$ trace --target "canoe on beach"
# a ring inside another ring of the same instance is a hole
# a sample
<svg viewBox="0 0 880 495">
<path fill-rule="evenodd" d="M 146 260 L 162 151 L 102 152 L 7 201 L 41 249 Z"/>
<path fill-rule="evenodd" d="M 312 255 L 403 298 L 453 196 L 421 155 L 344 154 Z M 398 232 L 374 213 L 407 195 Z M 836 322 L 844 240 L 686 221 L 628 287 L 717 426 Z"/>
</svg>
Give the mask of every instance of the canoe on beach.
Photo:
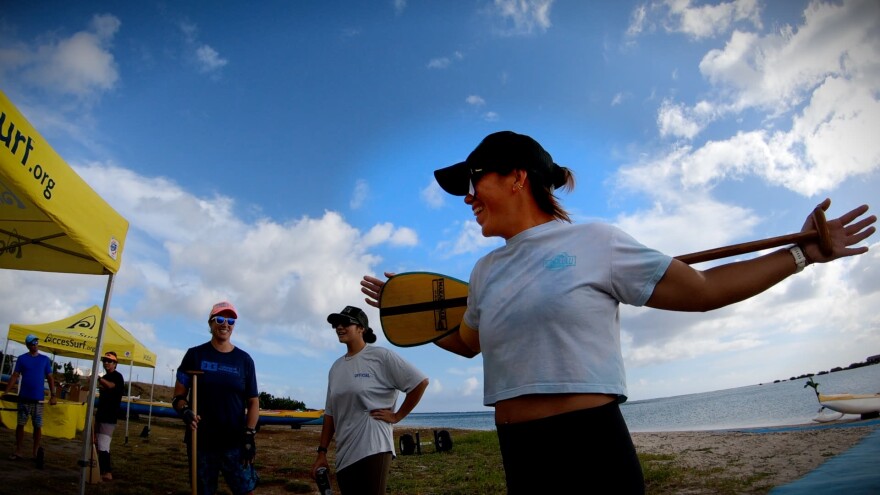
<svg viewBox="0 0 880 495">
<path fill-rule="evenodd" d="M 323 421 L 323 410 L 298 411 L 294 410 L 261 410 L 257 426 L 273 425 L 289 426 L 293 428 L 297 428 L 302 425 L 321 425 Z M 134 397 L 123 397 L 120 408 L 124 415 L 130 404 L 130 412 L 131 416 L 150 415 L 157 417 L 166 417 L 177 418 L 178 414 L 173 409 L 169 402 L 159 401 L 151 401 Z"/>
<path fill-rule="evenodd" d="M 842 413 L 849 414 L 867 414 L 880 412 L 880 394 L 819 394 L 818 399 L 821 405 L 826 408 Z"/>
</svg>

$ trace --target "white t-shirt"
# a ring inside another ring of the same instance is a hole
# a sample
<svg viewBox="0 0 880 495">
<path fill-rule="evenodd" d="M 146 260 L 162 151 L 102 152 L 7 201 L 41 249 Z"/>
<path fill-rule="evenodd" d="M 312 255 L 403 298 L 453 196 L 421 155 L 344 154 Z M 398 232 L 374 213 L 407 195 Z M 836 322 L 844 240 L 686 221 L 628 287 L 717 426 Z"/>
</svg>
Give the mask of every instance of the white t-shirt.
<svg viewBox="0 0 880 495">
<path fill-rule="evenodd" d="M 324 414 L 333 417 L 335 427 L 336 447 L 335 463 L 337 471 L 369 455 L 389 451 L 395 454 L 392 424 L 370 417 L 370 411 L 375 409 L 394 408 L 400 391 L 407 393 L 424 380 L 426 376 L 403 358 L 387 348 L 368 345 L 349 360 L 343 356 L 336 360 L 329 371 L 327 395 Z"/>
<path fill-rule="evenodd" d="M 619 303 L 644 306 L 671 262 L 671 257 L 644 246 L 616 227 L 599 223 L 576 225 L 552 221 L 522 232 L 479 260 L 471 274 L 467 309 L 463 319 L 468 326 L 478 330 L 484 366 L 484 404 L 491 407 L 498 401 L 529 394 L 572 393 L 601 393 L 619 395 L 621 402 L 626 400 L 625 372 L 620 343 Z"/>
</svg>

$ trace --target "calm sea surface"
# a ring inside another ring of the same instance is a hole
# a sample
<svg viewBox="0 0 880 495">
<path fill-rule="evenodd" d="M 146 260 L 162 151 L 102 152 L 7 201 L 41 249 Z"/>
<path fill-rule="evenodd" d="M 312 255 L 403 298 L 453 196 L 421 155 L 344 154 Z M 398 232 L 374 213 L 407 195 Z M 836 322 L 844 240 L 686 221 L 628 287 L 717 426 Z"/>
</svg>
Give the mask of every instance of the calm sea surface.
<svg viewBox="0 0 880 495">
<path fill-rule="evenodd" d="M 628 401 L 621 406 L 623 414 L 631 432 L 674 431 L 688 431 L 777 426 L 813 423 L 820 407 L 812 387 L 804 387 L 808 379 L 798 379 L 791 381 L 750 386 L 711 392 L 637 401 Z M 812 377 L 819 384 L 818 391 L 826 394 L 839 393 L 880 393 L 880 364 L 847 370 Z M 445 413 L 412 413 L 396 426 L 414 428 L 455 428 L 481 430 L 494 430 L 493 411 Z M 859 418 L 847 415 L 844 419 Z"/>
</svg>

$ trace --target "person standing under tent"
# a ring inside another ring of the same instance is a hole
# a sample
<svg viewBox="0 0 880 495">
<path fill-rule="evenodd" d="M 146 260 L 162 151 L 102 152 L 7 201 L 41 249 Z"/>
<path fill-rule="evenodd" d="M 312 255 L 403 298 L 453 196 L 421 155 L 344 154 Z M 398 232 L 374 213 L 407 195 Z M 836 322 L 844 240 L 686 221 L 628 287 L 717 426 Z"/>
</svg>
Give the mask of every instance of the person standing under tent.
<svg viewBox="0 0 880 495">
<path fill-rule="evenodd" d="M 53 406 L 57 403 L 52 365 L 50 358 L 38 352 L 39 340 L 36 335 L 29 334 L 24 341 L 29 351 L 19 356 L 15 364 L 14 370 L 6 388 L 7 393 L 11 392 L 20 379 L 18 391 L 18 410 L 15 452 L 9 456 L 9 460 L 17 460 L 23 457 L 22 452 L 25 426 L 30 416 L 33 427 L 33 456 L 37 468 L 42 469 L 44 465 L 44 452 L 41 445 L 45 388 L 44 381 L 48 381 L 50 397 L 49 404 Z"/>
<path fill-rule="evenodd" d="M 545 490 L 547 483 L 598 491 L 603 478 L 610 480 L 613 493 L 645 493 L 642 469 L 619 405 L 627 399 L 624 365 L 620 341 L 619 304 L 678 311 L 701 312 L 720 308 L 755 296 L 810 265 L 865 253 L 868 247 L 852 247 L 874 233 L 875 216 L 859 219 L 869 208 L 865 204 L 827 222 L 832 248 L 830 253 L 823 253 L 815 239 L 749 259 L 700 270 L 639 243 L 619 228 L 598 222 L 574 226 L 554 194 L 559 189 L 574 189 L 574 172 L 555 163 L 549 153 L 531 137 L 505 130 L 485 137 L 466 160 L 434 171 L 435 179 L 446 192 L 463 198 L 486 237 L 501 237 L 506 243 L 479 259 L 470 275 L 466 310 L 459 328 L 434 343 L 445 350 L 470 358 L 482 352 L 484 369 L 484 405 L 495 408 L 495 420 L 509 494 L 534 493 Z M 370 305 L 377 306 L 384 281 L 368 275 L 360 283 Z M 813 218 L 809 216 L 802 230 L 815 230 Z M 824 212 L 830 205 L 828 198 L 818 205 Z"/>
<path fill-rule="evenodd" d="M 122 374 L 116 370 L 118 363 L 117 354 L 113 351 L 107 351 L 101 359 L 105 372 L 98 380 L 100 395 L 96 410 L 96 420 L 95 437 L 101 476 L 104 481 L 113 480 L 110 447 L 113 433 L 116 427 L 122 398 L 125 390 L 125 383 Z"/>
<path fill-rule="evenodd" d="M 259 415 L 259 395 L 254 361 L 248 353 L 232 344 L 231 337 L 238 318 L 237 311 L 231 302 L 223 301 L 212 306 L 208 321 L 212 340 L 187 350 L 178 369 L 172 406 L 188 426 L 185 439 L 191 457 L 192 436 L 196 435 L 196 476 L 199 495 L 212 495 L 217 492 L 220 472 L 233 495 L 252 494 L 259 480 L 254 465 L 256 451 L 255 438 Z M 195 379 L 197 414 L 192 409 L 192 391 Z"/>
<path fill-rule="evenodd" d="M 336 435 L 336 478 L 342 494 L 377 495 L 386 493 L 386 482 L 394 452 L 393 425 L 404 419 L 418 404 L 429 382 L 425 375 L 390 349 L 368 345 L 376 341 L 376 335 L 369 326 L 368 317 L 359 307 L 347 306 L 339 313 L 330 314 L 327 319 L 341 343 L 346 345 L 347 353 L 335 361 L 329 372 L 324 417 L 316 459 L 312 468 L 312 477 L 316 477 L 318 468 L 328 468 L 326 454 L 331 440 Z M 394 408 L 400 391 L 406 393 L 405 398 L 395 413 Z"/>
</svg>

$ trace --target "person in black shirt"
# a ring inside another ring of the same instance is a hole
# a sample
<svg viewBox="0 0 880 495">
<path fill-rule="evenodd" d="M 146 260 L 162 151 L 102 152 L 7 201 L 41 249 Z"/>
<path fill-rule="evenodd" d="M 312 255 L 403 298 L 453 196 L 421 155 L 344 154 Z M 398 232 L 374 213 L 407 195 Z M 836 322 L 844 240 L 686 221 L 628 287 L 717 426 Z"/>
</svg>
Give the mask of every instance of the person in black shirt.
<svg viewBox="0 0 880 495">
<path fill-rule="evenodd" d="M 98 460 L 103 481 L 109 481 L 113 479 L 110 452 L 110 445 L 113 433 L 116 427 L 121 401 L 125 388 L 124 377 L 116 370 L 118 363 L 117 355 L 113 350 L 104 354 L 101 359 L 105 372 L 98 380 L 100 394 L 96 412 L 96 422 L 95 437 L 98 454 Z"/>
</svg>

